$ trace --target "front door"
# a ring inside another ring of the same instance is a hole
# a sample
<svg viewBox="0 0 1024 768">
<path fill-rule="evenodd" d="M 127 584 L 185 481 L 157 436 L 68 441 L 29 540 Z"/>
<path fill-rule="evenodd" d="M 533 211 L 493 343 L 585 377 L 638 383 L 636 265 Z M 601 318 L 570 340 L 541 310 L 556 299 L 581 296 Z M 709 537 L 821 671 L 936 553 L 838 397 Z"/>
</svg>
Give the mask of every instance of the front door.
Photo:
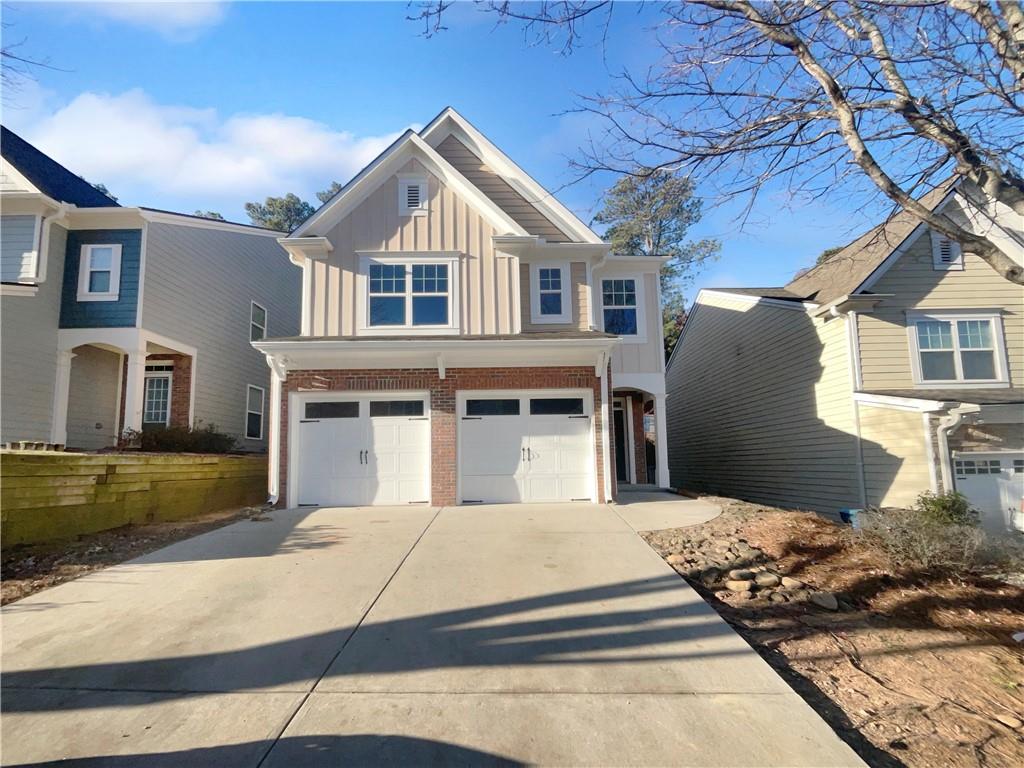
<svg viewBox="0 0 1024 768">
<path fill-rule="evenodd" d="M 625 420 L 624 410 L 620 408 L 615 408 L 613 414 L 614 436 L 614 446 L 616 477 L 618 484 L 628 483 L 627 454 L 627 446 Z"/>
</svg>

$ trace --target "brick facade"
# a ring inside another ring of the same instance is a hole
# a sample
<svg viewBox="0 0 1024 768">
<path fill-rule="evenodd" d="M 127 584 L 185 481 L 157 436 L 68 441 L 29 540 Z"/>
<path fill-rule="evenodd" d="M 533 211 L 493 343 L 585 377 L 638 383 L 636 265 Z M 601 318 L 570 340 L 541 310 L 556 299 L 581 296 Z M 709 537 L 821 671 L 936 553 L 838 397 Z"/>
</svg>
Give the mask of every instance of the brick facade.
<svg viewBox="0 0 1024 768">
<path fill-rule="evenodd" d="M 178 354 L 153 353 L 147 356 L 147 364 L 156 361 L 168 361 L 173 363 L 173 367 L 171 384 L 169 426 L 190 426 L 189 418 L 191 394 L 192 360 L 190 355 Z M 121 374 L 121 393 L 119 407 L 119 422 L 122 426 L 123 432 L 127 386 L 127 374 L 128 358 L 124 355 Z"/>
<path fill-rule="evenodd" d="M 310 391 L 368 393 L 377 392 L 426 391 L 430 394 L 431 426 L 431 503 L 436 506 L 456 505 L 457 456 L 456 447 L 457 418 L 456 395 L 460 390 L 572 389 L 590 389 L 594 395 L 595 449 L 597 478 L 602 478 L 603 455 L 601 409 L 601 379 L 596 376 L 592 366 L 569 367 L 449 369 L 442 380 L 436 368 L 416 369 L 342 370 L 335 369 L 290 371 L 284 381 L 281 410 L 280 500 L 285 501 L 287 485 L 289 412 L 288 395 L 293 392 Z M 604 483 L 598 482 L 599 502 L 604 503 Z"/>
<path fill-rule="evenodd" d="M 647 470 L 647 463 L 646 440 L 643 423 L 643 417 L 644 399 L 642 394 L 632 394 L 632 423 L 635 469 L 635 483 L 644 484 L 648 483 Z"/>
</svg>

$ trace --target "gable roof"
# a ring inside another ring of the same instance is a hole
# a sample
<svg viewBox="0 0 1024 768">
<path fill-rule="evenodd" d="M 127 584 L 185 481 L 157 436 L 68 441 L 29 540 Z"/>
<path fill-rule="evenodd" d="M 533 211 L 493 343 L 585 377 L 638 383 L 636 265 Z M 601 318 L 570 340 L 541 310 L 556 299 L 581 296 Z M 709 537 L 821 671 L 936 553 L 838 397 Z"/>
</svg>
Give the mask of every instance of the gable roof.
<svg viewBox="0 0 1024 768">
<path fill-rule="evenodd" d="M 42 193 L 56 200 L 73 204 L 80 208 L 119 207 L 117 202 L 45 154 L 4 126 L 0 126 L 0 152 L 3 158 Z"/>
</svg>

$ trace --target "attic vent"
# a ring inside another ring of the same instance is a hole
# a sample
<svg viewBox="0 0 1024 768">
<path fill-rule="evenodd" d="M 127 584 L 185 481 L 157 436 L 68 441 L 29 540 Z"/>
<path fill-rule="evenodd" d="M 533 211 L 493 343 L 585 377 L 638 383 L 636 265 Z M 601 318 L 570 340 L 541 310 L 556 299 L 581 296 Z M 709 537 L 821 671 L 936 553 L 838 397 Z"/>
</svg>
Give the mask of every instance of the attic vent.
<svg viewBox="0 0 1024 768">
<path fill-rule="evenodd" d="M 399 178 L 399 209 L 400 215 L 420 215 L 427 213 L 427 180 L 421 177 L 405 178 Z"/>
<path fill-rule="evenodd" d="M 932 244 L 933 270 L 964 270 L 963 257 L 960 244 L 934 231 L 931 233 Z"/>
</svg>

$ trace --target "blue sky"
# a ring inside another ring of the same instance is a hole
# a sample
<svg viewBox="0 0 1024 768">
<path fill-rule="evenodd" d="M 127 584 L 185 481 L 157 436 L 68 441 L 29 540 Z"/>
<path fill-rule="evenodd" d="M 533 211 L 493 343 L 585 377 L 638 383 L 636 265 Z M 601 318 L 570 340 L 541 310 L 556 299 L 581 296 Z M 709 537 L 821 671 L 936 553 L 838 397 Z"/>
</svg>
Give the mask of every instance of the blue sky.
<svg viewBox="0 0 1024 768">
<path fill-rule="evenodd" d="M 624 66 L 637 71 L 655 60 L 652 7 L 620 11 L 607 49 L 593 44 L 564 57 L 555 47 L 525 43 L 522 29 L 512 25 L 495 28 L 494 18 L 459 5 L 445 18 L 449 29 L 428 40 L 404 3 L 74 4 L 4 2 L 4 44 L 25 40 L 18 51 L 27 57 L 48 59 L 52 69 L 40 69 L 17 92 L 4 94 L 3 122 L 85 178 L 105 183 L 122 202 L 184 211 L 213 210 L 245 222 L 244 202 L 292 191 L 309 200 L 334 179 L 344 182 L 408 126 L 422 125 L 451 103 L 523 167 L 589 222 L 612 178 L 606 176 L 573 185 L 567 158 L 577 155 L 592 126 L 582 116 L 562 114 L 573 107 L 577 95 L 600 92 Z M 722 239 L 722 257 L 699 274 L 688 296 L 701 286 L 781 285 L 825 248 L 843 243 L 870 223 L 851 201 L 831 206 L 816 202 L 790 211 L 781 192 L 764 196 L 741 231 L 734 205 L 709 209 L 693 236 Z"/>
</svg>

